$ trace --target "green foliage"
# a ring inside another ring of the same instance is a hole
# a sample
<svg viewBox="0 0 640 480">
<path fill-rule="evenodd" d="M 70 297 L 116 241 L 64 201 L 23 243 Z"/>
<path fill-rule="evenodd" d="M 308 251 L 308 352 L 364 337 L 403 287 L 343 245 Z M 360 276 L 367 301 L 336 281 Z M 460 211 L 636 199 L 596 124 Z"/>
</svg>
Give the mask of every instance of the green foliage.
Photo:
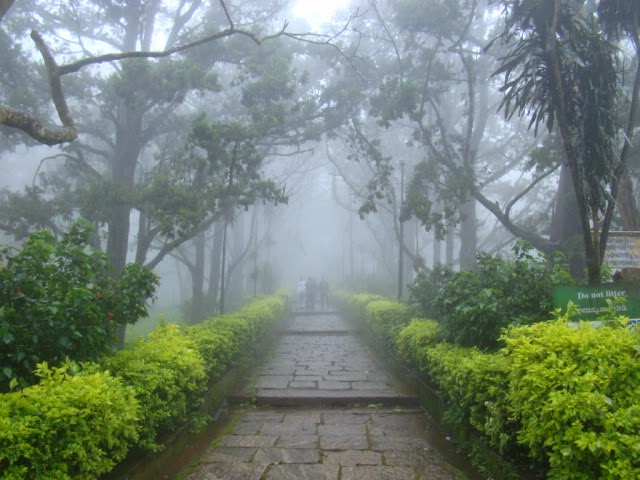
<svg viewBox="0 0 640 480">
<path fill-rule="evenodd" d="M 124 382 L 133 387 L 140 405 L 140 446 L 150 450 L 158 450 L 157 436 L 171 432 L 192 418 L 192 414 L 200 405 L 202 395 L 208 385 L 215 383 L 232 367 L 241 362 L 254 351 L 257 342 L 267 331 L 284 318 L 286 311 L 286 299 L 282 297 L 266 297 L 255 301 L 236 312 L 219 317 L 214 317 L 194 326 L 183 329 L 174 324 L 158 327 L 146 338 L 139 339 L 104 362 L 106 368 L 123 378 Z"/>
<path fill-rule="evenodd" d="M 522 426 L 517 439 L 531 450 L 532 457 L 546 459 L 550 467 L 549 478 L 566 480 L 587 478 L 614 479 L 640 477 L 640 373 L 638 367 L 638 334 L 626 329 L 605 327 L 595 328 L 590 323 L 582 323 L 575 327 L 568 325 L 568 316 L 562 316 L 557 321 L 510 329 L 505 335 L 506 347 L 505 356 L 508 363 L 510 387 L 508 391 L 510 414 L 520 420 Z"/>
<path fill-rule="evenodd" d="M 140 407 L 140 445 L 144 448 L 154 450 L 159 448 L 156 442 L 158 434 L 171 432 L 188 419 L 189 415 L 199 404 L 201 395 L 206 385 L 206 376 L 204 362 L 192 340 L 176 325 L 171 324 L 154 330 L 147 338 L 138 340 L 128 347 L 105 360 L 104 365 L 127 384 L 134 388 Z"/>
<path fill-rule="evenodd" d="M 17 378 L 24 387 L 36 380 L 32 373 L 37 363 L 45 361 L 56 365 L 67 357 L 77 361 L 94 361 L 109 350 L 114 342 L 117 328 L 147 315 L 147 300 L 154 295 L 158 280 L 151 270 L 131 263 L 117 277 L 111 274 L 110 265 L 104 253 L 87 248 L 94 229 L 87 223 L 80 220 L 70 228 L 58 242 L 49 231 L 41 231 L 30 235 L 21 251 L 16 253 L 9 246 L 1 251 L 4 264 L 0 269 L 0 358 L 2 369 L 0 376 L 0 389 L 6 389 L 10 380 Z"/>
<path fill-rule="evenodd" d="M 234 313 L 211 318 L 195 326 L 188 328 L 186 334 L 192 339 L 205 363 L 208 377 L 210 382 L 215 382 L 233 365 L 240 363 L 253 352 L 260 337 L 284 318 L 286 303 L 284 297 L 266 297 L 253 302 Z"/>
<path fill-rule="evenodd" d="M 401 329 L 408 324 L 411 319 L 409 309 L 403 304 L 388 300 L 378 300 L 367 303 L 365 314 L 366 323 L 369 325 L 375 334 L 389 344 L 393 344 L 395 338 Z"/>
<path fill-rule="evenodd" d="M 408 286 L 409 294 L 409 299 L 408 303 L 416 315 L 421 316 L 425 316 L 428 318 L 435 318 L 439 313 L 435 306 L 434 300 L 438 297 L 447 279 L 453 275 L 451 268 L 446 266 L 437 266 L 432 270 L 424 270 L 418 273 L 413 282 Z"/>
<path fill-rule="evenodd" d="M 185 332 L 198 351 L 204 362 L 207 376 L 210 382 L 214 382 L 220 378 L 227 370 L 236 352 L 234 350 L 235 343 L 228 331 L 220 331 L 210 322 L 203 322 L 203 323 L 187 328 Z"/>
<path fill-rule="evenodd" d="M 431 300 L 425 298 L 420 289 L 420 284 L 426 284 L 427 292 L 436 290 L 437 284 L 430 283 L 422 278 L 411 288 L 412 298 L 417 298 L 418 303 L 429 305 L 428 314 L 442 323 L 442 339 L 464 346 L 476 346 L 483 349 L 497 349 L 500 345 L 499 337 L 503 329 L 510 325 L 529 324 L 546 319 L 553 308 L 552 301 L 552 289 L 554 285 L 571 283 L 570 277 L 560 262 L 556 262 L 555 267 L 549 268 L 544 258 L 534 257 L 529 253 L 527 248 L 519 244 L 514 248 L 514 258 L 505 259 L 480 253 L 476 259 L 476 268 L 472 271 L 444 272 L 442 285 Z"/>
<path fill-rule="evenodd" d="M 120 380 L 105 372 L 96 372 L 94 366 L 80 372 L 76 364 L 68 363 L 59 368 L 49 368 L 45 362 L 39 365 L 36 372 L 40 379 L 40 383 L 17 392 L 0 395 L 0 469 L 3 479 L 12 480 L 34 479 L 39 480 L 94 479 L 111 470 L 126 454 L 129 448 L 138 439 L 137 426 L 138 403 L 131 388 L 124 386 Z"/>
<path fill-rule="evenodd" d="M 377 122 L 386 128 L 390 128 L 392 122 L 403 118 L 406 114 L 411 120 L 417 117 L 416 111 L 419 105 L 419 94 L 417 86 L 410 82 L 403 82 L 399 77 L 393 77 L 386 80 L 381 84 L 379 93 L 371 98 L 371 113 L 381 119 Z"/>
<path fill-rule="evenodd" d="M 189 188 L 196 188 L 203 192 L 207 208 L 215 211 L 216 207 L 221 211 L 236 205 L 247 208 L 255 203 L 258 198 L 270 201 L 275 204 L 287 202 L 287 198 L 275 181 L 262 178 L 261 172 L 264 153 L 257 146 L 260 137 L 254 126 L 235 122 L 208 121 L 202 116 L 193 122 L 186 144 L 186 157 L 180 158 L 171 171 L 168 178 L 174 174 Z"/>
<path fill-rule="evenodd" d="M 21 240 L 37 230 L 53 228 L 57 221 L 64 221 L 72 215 L 72 208 L 69 197 L 62 194 L 55 198 L 51 198 L 48 185 L 40 186 L 27 185 L 22 192 L 11 191 L 7 189 L 0 190 L 0 220 L 3 226 L 3 231 L 11 235 L 17 240 Z"/>
<path fill-rule="evenodd" d="M 506 398 L 508 387 L 508 362 L 501 354 L 485 353 L 476 348 L 463 347 L 442 342 L 432 347 L 424 348 L 421 353 L 423 358 L 419 359 L 430 380 L 436 384 L 439 392 L 448 404 L 448 409 L 445 416 L 446 420 L 456 425 L 468 424 L 489 437 L 493 445 L 503 451 L 515 442 L 515 428 L 504 413 L 506 409 Z"/>
<path fill-rule="evenodd" d="M 509 51 L 501 59 L 501 66 L 493 75 L 504 75 L 502 107 L 508 120 L 514 113 L 530 117 L 530 126 L 535 126 L 535 132 L 542 123 L 551 132 L 556 123 L 563 143 L 564 156 L 572 174 L 584 240 L 590 283 L 601 282 L 598 245 L 591 234 L 591 229 L 601 222 L 601 214 L 605 214 L 603 238 L 606 236 L 618 181 L 626 159 L 618 151 L 621 133 L 619 113 L 620 88 L 622 83 L 618 61 L 621 51 L 605 37 L 600 21 L 604 18 L 607 31 L 611 29 L 611 13 L 624 14 L 623 6 L 617 2 L 604 12 L 603 17 L 576 8 L 569 2 L 549 2 L 538 0 L 503 0 L 506 16 L 505 29 L 500 38 L 509 45 Z"/>
<path fill-rule="evenodd" d="M 159 450 L 158 437 L 183 425 L 200 405 L 202 392 L 207 387 L 205 369 L 214 376 L 209 381 L 215 381 L 241 356 L 251 348 L 250 342 L 255 340 L 286 315 L 286 297 L 270 297 L 256 301 L 232 315 L 210 321 L 217 330 L 199 326 L 189 328 L 185 335 L 177 325 L 160 326 L 145 339 L 140 339 L 102 363 L 109 370 L 99 371 L 98 365 L 84 364 L 82 370 L 74 362 L 67 362 L 58 368 L 49 368 L 46 363 L 39 364 L 36 371 L 41 383 L 16 392 L 0 395 L 0 469 L 3 478 L 10 480 L 34 479 L 41 480 L 94 479 L 110 471 L 136 442 L 144 449 Z"/>
<path fill-rule="evenodd" d="M 588 323 L 572 324 L 572 309 L 555 321 L 510 326 L 501 337 L 507 347 L 494 353 L 438 341 L 440 325 L 430 320 L 414 319 L 403 328 L 388 328 L 392 323 L 380 322 L 374 330 L 383 338 L 391 339 L 399 357 L 436 389 L 447 405 L 445 420 L 454 427 L 470 426 L 505 457 L 517 462 L 532 464 L 551 479 L 598 479 L 640 478 L 640 371 L 637 367 L 640 353 L 640 333 L 624 327 L 626 319 L 619 316 L 613 301 L 599 329 Z M 385 303 L 373 296 L 363 294 L 351 296 L 340 294 L 340 301 L 356 320 L 372 322 L 371 312 L 377 312 Z"/>
<path fill-rule="evenodd" d="M 183 59 L 171 58 L 160 62 L 156 62 L 146 59 L 129 59 L 122 62 L 122 67 L 117 74 L 113 75 L 105 86 L 107 98 L 114 102 L 124 100 L 128 106 L 137 111 L 149 111 L 153 106 L 171 103 L 178 104 L 183 102 L 188 93 L 194 91 L 202 92 L 211 91 L 219 91 L 221 87 L 215 74 L 210 74 L 198 63 Z"/>
<path fill-rule="evenodd" d="M 366 293 L 350 294 L 339 290 L 335 295 L 342 308 L 350 318 L 360 322 L 364 322 L 366 318 L 366 311 L 367 305 L 371 302 L 381 300 L 386 300 L 386 297 Z"/>
<path fill-rule="evenodd" d="M 412 319 L 410 324 L 400 330 L 395 340 L 395 347 L 398 353 L 399 358 L 419 372 L 424 373 L 426 367 L 423 364 L 424 355 L 423 351 L 425 348 L 432 347 L 437 343 L 440 333 L 440 327 L 438 323 L 432 320 L 418 319 Z"/>
</svg>

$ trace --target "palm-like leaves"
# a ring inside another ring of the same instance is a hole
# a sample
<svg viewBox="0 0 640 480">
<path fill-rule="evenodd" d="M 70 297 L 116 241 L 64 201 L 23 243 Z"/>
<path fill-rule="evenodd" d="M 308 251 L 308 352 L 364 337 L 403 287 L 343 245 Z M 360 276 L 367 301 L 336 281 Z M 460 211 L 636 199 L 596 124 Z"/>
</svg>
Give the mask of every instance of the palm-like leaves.
<svg viewBox="0 0 640 480">
<path fill-rule="evenodd" d="M 582 205 L 581 213 L 586 253 L 595 256 L 590 263 L 590 277 L 594 282 L 599 275 L 598 245 L 594 244 L 590 232 L 590 221 L 596 228 L 600 213 L 608 212 L 623 165 L 616 153 L 618 129 L 615 118 L 619 81 L 616 65 L 616 50 L 605 37 L 597 17 L 576 10 L 576 3 L 565 0 L 506 0 L 505 4 L 507 15 L 506 28 L 501 38 L 510 45 L 510 50 L 502 59 L 502 64 L 496 74 L 504 74 L 502 107 L 506 116 L 531 114 L 530 125 L 538 129 L 541 122 L 550 130 L 557 125 L 562 137 L 567 160 L 571 169 L 578 202 Z"/>
</svg>

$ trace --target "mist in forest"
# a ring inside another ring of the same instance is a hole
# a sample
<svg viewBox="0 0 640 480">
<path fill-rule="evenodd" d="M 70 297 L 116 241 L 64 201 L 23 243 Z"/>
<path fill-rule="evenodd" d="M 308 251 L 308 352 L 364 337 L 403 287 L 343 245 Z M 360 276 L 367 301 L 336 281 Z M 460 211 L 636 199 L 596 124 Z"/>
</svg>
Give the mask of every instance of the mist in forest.
<svg viewBox="0 0 640 480">
<path fill-rule="evenodd" d="M 628 106 L 638 95 L 638 44 L 624 22 L 617 25 L 605 2 L 574 2 L 561 13 L 583 26 L 596 29 L 605 48 L 553 52 L 563 69 L 546 83 L 532 73 L 551 69 L 537 53 L 547 40 L 540 23 L 529 24 L 525 18 L 552 19 L 544 2 L 528 2 L 529 17 L 508 2 L 416 0 L 344 1 L 327 21 L 289 1 L 134 2 L 18 1 L 3 3 L 0 12 L 0 235 L 4 244 L 20 245 L 34 230 L 47 229 L 59 236 L 80 217 L 89 221 L 97 231 L 91 247 L 105 252 L 117 272 L 132 262 L 152 268 L 161 278 L 158 306 L 183 306 L 194 321 L 225 306 L 236 307 L 255 295 L 293 289 L 300 278 L 326 278 L 334 289 L 350 288 L 403 297 L 414 278 L 445 265 L 452 269 L 473 269 L 477 252 L 510 253 L 516 241 L 525 241 L 538 254 L 565 253 L 573 272 L 598 279 L 600 264 L 590 260 L 606 241 L 609 229 L 637 230 L 640 226 L 636 197 L 638 147 L 630 141 L 638 120 Z M 583 30 L 566 30 L 557 37 L 580 40 Z M 560 90 L 568 103 L 565 117 L 555 103 Z M 597 242 L 583 232 L 588 227 L 602 234 Z M 588 123 L 592 106 L 600 124 Z M 598 65 L 599 78 L 583 65 Z M 617 191 L 623 208 L 613 208 Z"/>
</svg>

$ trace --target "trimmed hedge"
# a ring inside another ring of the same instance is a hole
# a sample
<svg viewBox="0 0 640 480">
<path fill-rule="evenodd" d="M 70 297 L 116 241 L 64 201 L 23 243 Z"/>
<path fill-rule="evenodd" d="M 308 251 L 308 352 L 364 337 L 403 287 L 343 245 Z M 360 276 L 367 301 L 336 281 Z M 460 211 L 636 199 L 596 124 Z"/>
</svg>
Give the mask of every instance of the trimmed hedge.
<svg viewBox="0 0 640 480">
<path fill-rule="evenodd" d="M 507 395 L 510 415 L 520 419 L 522 426 L 518 433 L 518 441 L 529 448 L 534 458 L 543 458 L 550 463 L 549 479 L 623 479 L 640 478 L 640 339 L 638 333 L 627 329 L 604 326 L 595 329 L 588 323 L 582 323 L 575 327 L 569 326 L 565 317 L 556 321 L 509 330 L 504 336 L 507 346 L 504 355 L 509 363 L 509 388 Z"/>
<path fill-rule="evenodd" d="M 421 373 L 425 373 L 425 368 L 423 350 L 436 344 L 440 333 L 440 327 L 436 321 L 424 319 L 412 319 L 410 324 L 400 330 L 395 340 L 395 345 L 399 358 L 406 364 L 411 366 L 417 371 Z"/>
<path fill-rule="evenodd" d="M 551 479 L 601 479 L 640 478 L 640 337 L 639 332 L 620 327 L 620 322 L 612 321 L 598 328 L 589 323 L 570 326 L 568 316 L 528 326 L 513 326 L 502 335 L 507 348 L 495 353 L 438 342 L 439 324 L 430 320 L 413 320 L 402 328 L 374 320 L 377 299 L 360 295 L 351 297 L 342 295 L 343 308 L 356 320 L 371 326 L 373 331 L 392 346 L 399 358 L 435 387 L 448 405 L 445 420 L 455 427 L 468 426 L 485 438 L 487 443 L 510 459 L 520 462 L 527 456 L 531 465 Z M 519 478 L 518 473 L 502 470 L 500 478 Z"/>
<path fill-rule="evenodd" d="M 237 312 L 210 319 L 197 326 L 182 328 L 173 324 L 159 327 L 146 338 L 140 339 L 114 355 L 105 359 L 102 365 L 83 365 L 84 371 L 71 362 L 63 367 L 50 369 L 43 363 L 39 368 L 40 384 L 0 396 L 0 470 L 3 479 L 95 479 L 112 469 L 134 445 L 151 450 L 159 450 L 158 438 L 177 429 L 191 417 L 202 403 L 203 392 L 227 371 L 255 350 L 255 344 L 286 315 L 287 297 L 267 297 L 255 301 Z"/>
<path fill-rule="evenodd" d="M 95 365 L 84 372 L 73 372 L 71 363 L 59 368 L 50 368 L 44 363 L 35 371 L 40 378 L 40 384 L 0 396 L 0 470 L 2 479 L 13 480 L 35 479 L 42 480 L 92 479 L 109 471 L 124 458 L 131 444 L 138 440 L 138 427 L 137 418 L 139 407 L 133 388 L 124 385 L 123 381 L 104 371 L 95 371 Z"/>
<path fill-rule="evenodd" d="M 410 322 L 411 318 L 410 310 L 404 305 L 390 300 L 378 295 L 358 294 L 351 296 L 347 294 L 339 292 L 337 295 L 339 301 L 351 317 L 367 324 L 373 331 L 378 336 L 391 346 L 400 330 Z"/>
<path fill-rule="evenodd" d="M 107 360 L 104 365 L 127 384 L 133 387 L 141 407 L 139 415 L 140 446 L 147 449 L 156 450 L 162 448 L 154 442 L 159 433 L 171 432 L 188 420 L 188 414 L 198 407 L 198 402 L 205 390 L 206 380 L 204 362 L 195 345 L 176 324 L 171 324 L 156 328 L 148 337 L 139 339 L 131 346 L 118 352 Z"/>
</svg>

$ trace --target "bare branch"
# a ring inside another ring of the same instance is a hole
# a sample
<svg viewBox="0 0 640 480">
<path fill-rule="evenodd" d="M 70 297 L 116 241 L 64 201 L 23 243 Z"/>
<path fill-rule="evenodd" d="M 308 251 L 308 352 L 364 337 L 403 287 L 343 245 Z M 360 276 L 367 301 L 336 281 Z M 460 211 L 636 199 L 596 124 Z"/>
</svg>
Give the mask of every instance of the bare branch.
<svg viewBox="0 0 640 480">
<path fill-rule="evenodd" d="M 224 0 L 219 0 L 219 2 L 222 8 L 229 23 L 231 29 L 235 28 L 234 27 L 234 24 Z"/>
<path fill-rule="evenodd" d="M 234 28 L 231 28 L 206 36 L 200 39 L 165 50 L 161 51 L 135 51 L 106 54 L 87 58 L 68 64 L 59 67 L 60 75 L 76 72 L 87 66 L 92 65 L 117 61 L 133 58 L 164 58 L 180 52 L 209 42 L 236 35 L 242 35 L 249 38 L 259 46 L 263 41 L 257 37 L 253 33 L 243 30 L 239 30 Z"/>
<path fill-rule="evenodd" d="M 47 72 L 52 98 L 60 119 L 64 127 L 75 130 L 75 125 L 68 108 L 62 87 L 60 77 L 64 74 L 59 68 L 48 47 L 38 32 L 34 30 L 31 33 L 31 37 L 39 50 L 43 58 Z"/>
<path fill-rule="evenodd" d="M 18 129 L 23 131 L 40 143 L 47 145 L 55 145 L 72 141 L 77 138 L 77 131 L 75 127 L 59 127 L 53 126 L 47 127 L 37 118 L 27 113 L 17 110 L 5 105 L 0 105 L 0 125 L 4 125 L 9 127 Z"/>
<path fill-rule="evenodd" d="M 553 173 L 560 167 L 560 162 L 547 171 L 543 173 L 536 178 L 522 191 L 517 195 L 510 201 L 505 209 L 505 214 L 508 218 L 510 216 L 510 212 L 513 206 L 521 199 L 526 195 L 538 184 Z"/>
</svg>

